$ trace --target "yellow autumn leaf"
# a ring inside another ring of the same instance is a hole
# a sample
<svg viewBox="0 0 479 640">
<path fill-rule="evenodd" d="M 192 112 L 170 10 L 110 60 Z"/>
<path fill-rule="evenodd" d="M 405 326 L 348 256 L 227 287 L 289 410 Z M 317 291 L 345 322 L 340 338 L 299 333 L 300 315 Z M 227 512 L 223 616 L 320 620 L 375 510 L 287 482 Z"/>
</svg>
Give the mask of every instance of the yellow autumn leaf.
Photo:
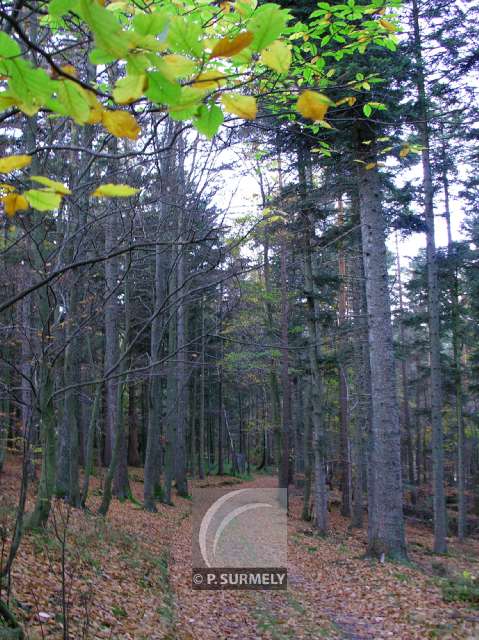
<svg viewBox="0 0 479 640">
<path fill-rule="evenodd" d="M 405 158 L 410 152 L 410 148 L 409 145 L 406 145 L 401 148 L 399 155 L 401 158 Z"/>
<path fill-rule="evenodd" d="M 220 39 L 214 46 L 210 58 L 211 59 L 219 57 L 230 57 L 239 53 L 251 44 L 254 38 L 254 34 L 248 31 L 246 31 L 231 39 L 227 37 Z"/>
<path fill-rule="evenodd" d="M 4 93 L 0 93 L 0 110 L 5 110 L 13 106 L 18 104 L 17 99 L 12 96 L 6 95 L 5 96 L 6 92 L 2 92 Z"/>
<path fill-rule="evenodd" d="M 180 78 L 187 77 L 194 73 L 196 66 L 194 61 L 184 56 L 177 54 L 171 54 L 160 57 L 159 69 L 169 81 L 174 81 Z"/>
<path fill-rule="evenodd" d="M 229 13 L 234 11 L 234 3 L 232 2 L 224 1 L 220 3 L 220 7 L 224 13 Z"/>
<path fill-rule="evenodd" d="M 331 100 L 323 94 L 309 90 L 305 90 L 298 99 L 296 106 L 297 111 L 306 118 L 317 121 L 323 120 L 331 103 Z"/>
<path fill-rule="evenodd" d="M 9 184 L 5 183 L 0 183 L 0 192 L 10 193 L 16 191 L 16 188 L 13 186 Z"/>
<path fill-rule="evenodd" d="M 222 94 L 221 101 L 224 107 L 227 112 L 248 120 L 255 120 L 257 113 L 256 99 L 253 97 L 229 93 L 231 94 Z"/>
<path fill-rule="evenodd" d="M 31 164 L 32 160 L 31 156 L 25 155 L 12 155 L 0 159 L 0 173 L 8 174 L 14 171 L 25 167 Z"/>
<path fill-rule="evenodd" d="M 291 48 L 283 41 L 277 40 L 262 51 L 260 58 L 261 62 L 278 73 L 285 73 L 289 70 L 292 60 Z"/>
<path fill-rule="evenodd" d="M 235 4 L 236 11 L 243 16 L 249 15 L 257 6 L 257 0 L 237 0 Z"/>
<path fill-rule="evenodd" d="M 62 183 L 43 176 L 30 176 L 30 180 L 39 183 L 48 187 L 54 192 L 59 194 L 66 195 L 70 195 L 72 192 L 67 186 Z"/>
<path fill-rule="evenodd" d="M 87 121 L 88 124 L 96 124 L 101 123 L 102 119 L 103 108 L 101 104 L 98 100 L 95 94 L 91 91 L 85 91 L 84 94 L 90 108 L 89 117 Z"/>
<path fill-rule="evenodd" d="M 225 74 L 219 71 L 207 71 L 199 74 L 195 81 L 192 85 L 193 88 L 201 90 L 214 89 L 220 88 L 220 87 L 224 82 Z"/>
<path fill-rule="evenodd" d="M 73 77 L 77 77 L 78 73 L 76 69 L 73 65 L 67 64 L 68 65 L 63 65 L 61 68 L 62 71 Z"/>
<path fill-rule="evenodd" d="M 131 8 L 128 6 L 130 5 L 126 2 L 118 1 L 116 2 L 112 2 L 105 8 L 110 11 L 114 11 L 118 10 L 125 11 Z"/>
<path fill-rule="evenodd" d="M 137 139 L 141 131 L 139 124 L 132 115 L 124 111 L 120 111 L 104 110 L 102 113 L 102 122 L 105 128 L 114 136 L 120 138 L 127 138 L 133 140 Z"/>
<path fill-rule="evenodd" d="M 113 90 L 113 99 L 118 104 L 128 104 L 140 98 L 143 94 L 146 83 L 146 75 L 127 75 L 126 77 L 122 78 L 117 81 Z"/>
<path fill-rule="evenodd" d="M 15 103 L 22 112 L 27 116 L 31 117 L 37 114 L 40 108 L 40 104 L 36 103 L 34 97 L 31 103 L 22 101 L 19 100 Z"/>
<path fill-rule="evenodd" d="M 384 19 L 380 19 L 379 22 L 379 24 L 389 32 L 396 32 L 397 30 L 396 26 L 390 22 Z"/>
<path fill-rule="evenodd" d="M 375 162 L 370 162 L 365 165 L 365 170 L 370 171 L 368 170 L 374 169 L 377 165 L 377 163 Z"/>
<path fill-rule="evenodd" d="M 90 107 L 90 111 L 89 118 L 86 124 L 98 124 L 102 122 L 103 109 L 100 103 L 97 101 L 94 105 Z"/>
<path fill-rule="evenodd" d="M 4 208 L 6 215 L 10 218 L 14 216 L 17 211 L 26 210 L 29 208 L 28 202 L 24 196 L 20 194 L 15 192 L 16 193 L 10 193 L 2 198 L 1 199 L 4 204 Z"/>
<path fill-rule="evenodd" d="M 89 120 L 89 104 L 86 96 L 87 92 L 85 89 L 73 81 L 65 79 L 58 83 L 57 95 L 57 99 L 61 106 L 61 113 L 72 118 L 78 124 L 83 125 Z"/>
<path fill-rule="evenodd" d="M 336 106 L 341 106 L 341 105 L 346 103 L 350 106 L 352 106 L 356 103 L 357 99 L 355 96 L 348 96 L 341 99 L 336 102 Z"/>
<path fill-rule="evenodd" d="M 139 189 L 130 186 L 125 184 L 120 184 L 106 183 L 108 184 L 100 185 L 91 195 L 94 197 L 127 197 L 132 196 L 139 192 Z"/>
</svg>

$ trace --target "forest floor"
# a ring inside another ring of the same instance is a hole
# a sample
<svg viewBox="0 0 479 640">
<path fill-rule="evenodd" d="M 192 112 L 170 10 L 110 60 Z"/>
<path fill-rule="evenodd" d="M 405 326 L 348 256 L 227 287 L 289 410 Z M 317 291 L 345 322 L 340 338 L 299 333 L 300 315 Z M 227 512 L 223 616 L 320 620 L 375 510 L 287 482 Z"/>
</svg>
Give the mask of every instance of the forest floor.
<svg viewBox="0 0 479 640">
<path fill-rule="evenodd" d="M 347 521 L 334 510 L 331 514 L 331 535 L 327 538 L 316 537 L 309 524 L 300 519 L 300 497 L 292 497 L 288 529 L 288 591 L 193 591 L 191 587 L 191 500 L 177 498 L 174 507 L 160 505 L 157 514 L 148 513 L 141 509 L 142 471 L 134 468 L 131 473 L 133 495 L 139 503 L 114 501 L 106 521 L 92 514 L 99 500 L 99 481 L 95 478 L 89 512 L 68 509 L 60 500 L 55 506 L 49 531 L 28 534 L 23 541 L 12 572 L 10 604 L 30 639 L 63 638 L 64 603 L 68 603 L 68 637 L 74 640 L 99 638 L 117 640 L 252 640 L 261 639 L 282 640 L 340 638 L 347 640 L 451 638 L 465 640 L 479 637 L 479 611 L 466 602 L 447 602 L 443 597 L 453 580 L 466 578 L 471 582 L 479 573 L 479 541 L 472 540 L 460 546 L 451 538 L 448 555 L 437 556 L 430 553 L 432 537 L 428 529 L 418 526 L 408 526 L 410 564 L 372 562 L 363 558 L 366 546 L 365 531 L 350 531 Z M 11 460 L 0 478 L 0 525 L 12 519 L 21 470 L 18 461 Z M 275 478 L 258 476 L 241 487 L 274 486 Z M 230 477 L 211 477 L 195 484 L 210 485 L 238 482 Z M 62 582 L 62 548 L 65 552 L 63 587 Z"/>
</svg>

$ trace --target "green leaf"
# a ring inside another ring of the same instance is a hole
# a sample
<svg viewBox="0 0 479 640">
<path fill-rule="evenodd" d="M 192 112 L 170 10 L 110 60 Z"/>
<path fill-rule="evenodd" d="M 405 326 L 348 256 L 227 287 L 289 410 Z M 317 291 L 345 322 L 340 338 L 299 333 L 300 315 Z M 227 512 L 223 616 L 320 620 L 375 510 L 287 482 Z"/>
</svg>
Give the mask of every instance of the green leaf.
<svg viewBox="0 0 479 640">
<path fill-rule="evenodd" d="M 89 55 L 90 62 L 95 65 L 105 64 L 109 64 L 115 61 L 115 56 L 108 52 L 98 48 L 94 48 Z"/>
<path fill-rule="evenodd" d="M 9 94 L 17 99 L 20 108 L 28 115 L 32 115 L 36 113 L 42 104 L 45 104 L 51 97 L 56 84 L 47 74 L 43 69 L 33 69 L 28 61 L 18 58 L 14 58 L 3 61 L 8 73 L 10 78 L 9 83 Z"/>
<path fill-rule="evenodd" d="M 179 101 L 181 94 L 181 87 L 176 83 L 172 82 L 167 79 L 159 72 L 152 72 L 148 74 L 148 89 L 146 92 L 147 97 L 153 101 L 160 104 L 173 105 Z"/>
<path fill-rule="evenodd" d="M 5 110 L 17 104 L 17 100 L 6 91 L 2 92 L 0 92 L 0 110 Z"/>
<path fill-rule="evenodd" d="M 370 116 L 372 113 L 372 107 L 368 104 L 367 104 L 363 106 L 363 111 L 366 116 L 366 117 L 370 117 Z"/>
<path fill-rule="evenodd" d="M 24 192 L 23 194 L 32 208 L 41 211 L 49 211 L 58 209 L 60 205 L 62 198 L 60 194 L 47 190 L 42 190 L 32 189 Z"/>
<path fill-rule="evenodd" d="M 136 54 L 127 55 L 125 58 L 127 62 L 127 75 L 132 76 L 136 76 L 145 75 L 147 69 L 151 66 L 151 62 L 148 55 L 144 54 L 134 53 Z"/>
<path fill-rule="evenodd" d="M 186 53 L 198 57 L 203 56 L 203 46 L 201 40 L 203 32 L 201 26 L 197 23 L 182 16 L 176 16 L 172 18 L 170 25 L 167 42 L 173 51 L 179 53 Z"/>
<path fill-rule="evenodd" d="M 149 14 L 138 14 L 133 20 L 133 27 L 135 31 L 141 35 L 152 35 L 156 36 L 163 33 L 169 21 L 169 15 L 162 11 Z"/>
<path fill-rule="evenodd" d="M 21 59 L 12 59 L 4 62 L 8 70 L 8 74 L 10 77 L 9 86 L 12 93 L 21 99 L 26 101 L 34 98 L 42 100 L 50 97 L 56 85 L 43 69 L 33 69 L 31 65 L 28 61 Z"/>
<path fill-rule="evenodd" d="M 384 40 L 382 43 L 387 49 L 393 52 L 395 52 L 397 48 L 397 45 L 391 36 L 390 38 Z"/>
<path fill-rule="evenodd" d="M 158 68 L 166 78 L 171 81 L 175 81 L 179 78 L 187 77 L 191 75 L 196 71 L 197 67 L 194 61 L 184 56 L 177 54 L 169 54 L 157 59 L 157 64 Z"/>
<path fill-rule="evenodd" d="M 48 10 L 50 15 L 57 18 L 61 17 L 70 11 L 76 9 L 78 4 L 78 0 L 51 0 L 48 4 Z"/>
<path fill-rule="evenodd" d="M 257 4 L 257 0 L 238 0 L 235 3 L 235 10 L 243 16 L 248 18 L 256 8 Z"/>
<path fill-rule="evenodd" d="M 198 116 L 193 121 L 194 127 L 201 133 L 211 138 L 216 134 L 224 119 L 223 112 L 218 106 L 214 105 L 209 106 L 202 104 L 198 111 Z"/>
<path fill-rule="evenodd" d="M 251 48 L 255 51 L 260 51 L 275 41 L 282 33 L 285 28 L 290 16 L 288 11 L 280 8 L 278 5 L 268 3 L 261 6 L 254 14 L 247 26 L 248 30 L 254 34 L 254 39 Z"/>
<path fill-rule="evenodd" d="M 182 87 L 179 100 L 169 107 L 168 111 L 172 119 L 180 121 L 192 118 L 197 112 L 201 104 L 204 94 L 190 87 Z"/>
<path fill-rule="evenodd" d="M 61 106 L 59 110 L 62 114 L 69 116 L 78 124 L 84 124 L 89 120 L 90 114 L 90 106 L 81 88 L 72 81 L 66 80 L 58 83 L 58 101 Z"/>
<path fill-rule="evenodd" d="M 72 192 L 67 186 L 60 182 L 51 179 L 44 176 L 30 176 L 30 180 L 37 182 L 46 186 L 49 190 L 62 195 L 70 195 Z"/>
<path fill-rule="evenodd" d="M 127 75 L 126 77 L 122 78 L 117 81 L 113 90 L 113 99 L 118 104 L 128 104 L 140 98 L 143 94 L 145 82 L 145 75 Z"/>
<path fill-rule="evenodd" d="M 289 71 L 292 59 L 291 49 L 287 44 L 279 40 L 278 40 L 262 51 L 260 59 L 262 63 L 281 74 Z"/>
<path fill-rule="evenodd" d="M 0 31 L 0 56 L 5 58 L 17 56 L 21 54 L 21 50 L 17 42 L 12 38 L 6 34 Z"/>
<path fill-rule="evenodd" d="M 96 0 L 79 0 L 78 12 L 82 18 L 88 25 L 95 36 L 97 47 L 112 54 L 117 58 L 122 59 L 127 53 L 129 49 L 129 38 L 128 33 L 122 31 L 119 23 L 114 14 L 100 6 Z"/>
<path fill-rule="evenodd" d="M 118 184 L 106 183 L 108 184 L 100 185 L 92 194 L 93 197 L 127 197 L 132 196 L 138 193 L 139 189 L 130 186 L 125 184 Z"/>
</svg>

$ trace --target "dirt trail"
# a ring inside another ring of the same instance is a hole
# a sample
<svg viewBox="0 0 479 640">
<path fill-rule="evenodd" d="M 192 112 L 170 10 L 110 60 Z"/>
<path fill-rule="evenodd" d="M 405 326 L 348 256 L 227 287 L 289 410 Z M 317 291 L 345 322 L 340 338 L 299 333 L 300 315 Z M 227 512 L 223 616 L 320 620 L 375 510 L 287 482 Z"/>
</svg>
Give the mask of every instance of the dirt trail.
<svg viewBox="0 0 479 640">
<path fill-rule="evenodd" d="M 273 640 L 328 638 L 347 638 L 365 640 L 373 636 L 348 633 L 345 625 L 337 623 L 333 614 L 314 605 L 311 598 L 313 583 L 305 576 L 300 564 L 288 564 L 288 588 L 287 592 L 263 591 L 192 591 L 191 586 L 191 550 L 192 520 L 189 516 L 190 505 L 182 505 L 183 513 L 179 520 L 177 529 L 171 539 L 170 560 L 170 579 L 175 594 L 176 616 L 176 632 L 178 640 L 221 640 L 225 639 L 240 640 L 275 639 Z M 261 477 L 254 481 L 240 484 L 242 488 L 263 487 L 275 487 L 275 478 Z M 295 518 L 290 524 L 292 531 L 297 531 Z"/>
<path fill-rule="evenodd" d="M 318 537 L 308 524 L 300 519 L 301 497 L 293 496 L 290 501 L 290 516 L 288 520 L 288 592 L 260 591 L 192 591 L 191 586 L 191 546 L 192 524 L 189 515 L 192 503 L 182 504 L 183 514 L 171 539 L 170 560 L 170 576 L 175 599 L 175 637 L 179 640 L 293 640 L 308 639 L 379 640 L 391 638 L 405 640 L 423 640 L 428 637 L 478 640 L 479 626 L 460 624 L 455 616 L 460 605 L 449 606 L 443 602 L 440 588 L 427 574 L 416 567 L 365 561 L 364 557 L 366 546 L 366 531 L 349 531 L 346 519 L 335 512 L 331 513 L 331 534 L 325 539 Z M 275 478 L 259 477 L 252 482 L 243 483 L 240 487 L 256 487 L 275 486 Z M 413 531 L 418 540 L 425 540 L 417 536 L 424 532 Z M 414 556 L 413 561 L 423 561 Z"/>
<path fill-rule="evenodd" d="M 331 639 L 356 640 L 424 640 L 429 637 L 450 640 L 479 640 L 479 615 L 466 603 L 443 601 L 440 581 L 435 578 L 433 570 L 439 561 L 448 575 L 459 574 L 466 570 L 477 576 L 479 542 L 472 540 L 460 546 L 451 539 L 448 557 L 430 555 L 432 539 L 430 531 L 416 526 L 407 528 L 413 565 L 384 564 L 365 561 L 366 531 L 350 531 L 346 520 L 333 509 L 328 538 L 319 538 L 309 524 L 300 519 L 301 497 L 292 495 L 288 523 L 288 591 L 193 591 L 191 584 L 191 543 L 192 535 L 191 500 L 176 498 L 174 507 L 158 504 L 158 513 L 146 513 L 141 506 L 143 486 L 141 473 L 131 470 L 131 485 L 135 501 L 121 502 L 114 500 L 106 521 L 94 515 L 101 498 L 98 479 L 94 478 L 88 512 L 73 509 L 68 527 L 67 569 L 71 604 L 69 612 L 72 639 L 84 637 L 80 631 L 88 621 L 88 638 L 110 640 L 301 640 Z M 45 638 L 59 640 L 63 637 L 61 619 L 60 550 L 50 532 L 31 533 L 24 538 L 12 574 L 14 610 L 32 639 Z M 1 479 L 0 506 L 6 518 L 15 512 L 15 497 L 21 471 L 19 464 L 12 461 Z M 254 481 L 240 484 L 242 488 L 274 486 L 274 478 L 258 476 Z M 231 478 L 210 477 L 200 484 L 235 483 Z M 60 521 L 66 507 L 60 500 L 53 509 Z"/>
</svg>

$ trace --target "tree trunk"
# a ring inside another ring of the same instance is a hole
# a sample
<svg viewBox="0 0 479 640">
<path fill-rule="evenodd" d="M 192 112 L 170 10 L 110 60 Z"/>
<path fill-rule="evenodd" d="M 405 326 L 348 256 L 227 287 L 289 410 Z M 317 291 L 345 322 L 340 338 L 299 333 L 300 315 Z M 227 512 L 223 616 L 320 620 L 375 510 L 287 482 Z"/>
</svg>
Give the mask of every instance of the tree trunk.
<svg viewBox="0 0 479 640">
<path fill-rule="evenodd" d="M 304 481 L 303 496 L 302 519 L 308 522 L 311 518 L 311 509 L 310 511 L 313 458 L 313 450 L 311 420 L 312 413 L 311 392 L 311 377 L 309 377 L 305 384 L 304 398 L 303 402 L 304 416 L 304 432 L 303 436 L 304 452 Z"/>
<path fill-rule="evenodd" d="M 149 405 L 146 448 L 144 472 L 144 506 L 147 511 L 156 511 L 155 500 L 157 496 L 161 494 L 160 490 L 161 434 L 162 410 L 160 367 L 159 362 L 160 358 L 161 336 L 163 325 L 160 310 L 165 298 L 165 276 L 160 244 L 155 247 L 155 277 L 154 300 L 154 318 L 151 325 L 150 344 L 150 362 L 152 367 L 149 382 Z"/>
<path fill-rule="evenodd" d="M 105 294 L 104 324 L 105 346 L 105 374 L 112 370 L 119 357 L 119 348 L 118 339 L 119 335 L 118 300 L 118 259 L 114 258 L 106 261 L 105 266 L 105 283 L 106 287 Z M 113 375 L 109 375 L 106 381 L 105 430 L 105 436 L 104 461 L 107 466 L 111 463 L 113 445 L 118 423 L 118 378 Z M 104 250 L 106 255 L 114 249 L 117 239 L 117 213 L 112 211 L 105 216 L 105 243 Z"/>
<path fill-rule="evenodd" d="M 223 387 L 223 369 L 224 347 L 223 339 L 220 337 L 219 352 L 219 358 L 220 362 L 218 366 L 218 475 L 224 475 L 224 410 Z M 218 317 L 218 328 L 217 333 L 221 337 L 223 320 L 222 314 L 223 314 L 222 306 L 223 300 L 223 289 L 221 285 L 220 290 L 220 299 Z"/>
<path fill-rule="evenodd" d="M 305 291 L 307 302 L 307 324 L 309 336 L 309 365 L 311 373 L 312 434 L 314 469 L 314 524 L 321 534 L 325 535 L 328 530 L 328 493 L 326 481 L 326 441 L 325 430 L 322 418 L 322 381 L 319 366 L 319 357 L 321 346 L 321 332 L 319 320 L 319 311 L 314 289 L 312 258 L 312 221 L 308 219 L 306 236 L 304 268 L 305 278 Z"/>
<path fill-rule="evenodd" d="M 280 456 L 281 410 L 280 391 L 277 373 L 277 367 L 276 358 L 272 357 L 268 374 L 269 380 L 271 404 L 271 419 L 274 437 L 274 453 L 275 463 L 279 465 Z M 265 311 L 269 340 L 275 340 L 275 334 L 272 301 L 271 303 L 272 291 L 270 275 L 269 252 L 269 231 L 265 228 L 263 244 L 263 272 L 265 291 Z M 266 198 L 264 198 L 264 205 L 266 208 Z"/>
<path fill-rule="evenodd" d="M 137 385 L 133 380 L 128 386 L 128 432 L 129 436 L 128 445 L 128 466 L 139 467 L 141 466 L 141 461 L 139 447 L 139 434 L 138 419 L 136 407 L 137 399 Z"/>
<path fill-rule="evenodd" d="M 81 499 L 81 506 L 85 507 L 88 494 L 90 477 L 93 470 L 93 459 L 95 435 L 100 409 L 102 390 L 102 385 L 98 384 L 96 387 L 90 418 L 87 439 L 85 458 L 85 463 L 83 483 Z"/>
<path fill-rule="evenodd" d="M 176 448 L 176 417 L 177 395 L 178 387 L 175 375 L 176 371 L 176 367 L 173 360 L 176 356 L 176 309 L 170 315 L 168 325 L 168 370 L 166 395 L 167 407 L 165 449 L 164 472 L 164 483 L 163 500 L 165 504 L 172 504 L 172 497 L 171 493 L 174 476 Z M 173 300 L 175 295 L 176 285 L 176 275 L 175 264 L 176 254 L 175 247 L 172 246 L 170 257 L 170 277 L 168 283 L 168 295 Z"/>
<path fill-rule="evenodd" d="M 349 428 L 348 402 L 347 369 L 343 361 L 346 344 L 346 340 L 343 335 L 347 318 L 347 304 L 346 261 L 341 242 L 338 249 L 338 269 L 340 280 L 340 285 L 338 299 L 338 327 L 339 337 L 338 341 L 339 347 L 338 362 L 339 392 L 339 421 L 340 443 L 339 450 L 341 479 L 340 483 L 342 496 L 341 505 L 341 516 L 350 517 L 352 509 L 351 498 L 351 474 Z M 338 226 L 344 225 L 344 213 L 342 197 L 340 197 L 338 205 Z"/>
<path fill-rule="evenodd" d="M 369 472 L 368 501 L 369 506 L 368 529 L 368 552 L 372 556 L 406 557 L 406 551 L 402 508 L 401 449 L 399 415 L 396 393 L 394 360 L 385 237 L 385 223 L 382 210 L 380 177 L 376 168 L 367 171 L 367 164 L 376 162 L 375 142 L 364 146 L 363 140 L 372 140 L 370 127 L 361 128 L 358 124 L 356 150 L 361 163 L 358 167 L 358 184 L 363 256 L 367 303 L 369 356 L 371 373 L 372 415 L 369 449 Z"/>
<path fill-rule="evenodd" d="M 354 377 L 357 396 L 354 419 L 353 452 L 354 471 L 353 478 L 353 501 L 351 527 L 363 528 L 364 504 L 364 491 L 366 472 L 365 440 L 370 431 L 371 417 L 371 398 L 370 369 L 368 347 L 367 313 L 365 301 L 365 284 L 362 257 L 353 271 L 357 274 L 357 281 L 353 284 L 352 299 L 354 322 L 353 347 Z M 354 214 L 358 215 L 358 204 L 356 192 L 352 197 Z M 360 250 L 361 244 L 360 232 L 355 234 L 357 239 L 355 246 Z"/>
<path fill-rule="evenodd" d="M 462 542 L 467 534 L 467 505 L 465 492 L 466 486 L 465 453 L 466 448 L 463 411 L 463 389 L 461 355 L 462 348 L 461 341 L 459 288 L 459 280 L 458 269 L 459 261 L 455 253 L 455 249 L 452 238 L 451 227 L 449 185 L 446 166 L 445 140 L 443 140 L 442 152 L 443 156 L 443 173 L 442 177 L 443 183 L 445 207 L 445 215 L 448 233 L 448 257 L 454 269 L 453 282 L 451 289 L 452 321 L 453 354 L 454 362 L 454 377 L 456 420 L 456 425 L 458 437 L 457 446 L 457 484 L 458 506 L 457 535 Z"/>
<path fill-rule="evenodd" d="M 205 410 L 206 378 L 206 351 L 205 302 L 205 298 L 203 295 L 201 306 L 201 347 L 200 384 L 200 411 L 199 422 L 198 445 L 198 474 L 200 479 L 204 479 L 205 475 L 204 459 L 205 457 Z"/>
<path fill-rule="evenodd" d="M 40 434 L 43 450 L 42 465 L 39 485 L 34 509 L 29 518 L 27 528 L 36 529 L 46 525 L 50 513 L 51 501 L 55 485 L 56 454 L 55 421 L 55 416 L 52 398 L 53 386 L 52 373 L 48 365 L 45 361 L 41 366 L 39 383 L 40 391 L 39 403 L 40 425 Z"/>
<path fill-rule="evenodd" d="M 289 373 L 289 341 L 288 343 L 289 323 L 288 282 L 287 273 L 287 262 L 286 231 L 282 230 L 281 235 L 280 260 L 281 282 L 281 379 L 283 400 L 281 432 L 281 452 L 279 470 L 279 487 L 287 489 L 290 481 L 290 448 L 289 444 L 291 429 L 291 385 Z"/>
<path fill-rule="evenodd" d="M 40 331 L 40 352 L 38 356 L 37 387 L 37 415 L 39 416 L 40 440 L 42 448 L 42 464 L 39 485 L 34 509 L 29 518 L 27 528 L 38 528 L 46 525 L 50 513 L 51 501 L 55 486 L 56 452 L 55 416 L 52 396 L 54 387 L 53 380 L 53 374 L 48 357 L 51 344 L 51 322 L 55 306 L 50 296 L 50 286 L 43 286 L 37 290 L 36 300 Z M 34 227 L 32 233 L 33 241 L 32 246 L 33 252 L 32 263 L 40 275 L 45 270 L 45 261 L 42 253 L 45 240 L 45 231 L 43 214 L 35 212 L 32 217 Z M 31 119 L 27 125 L 25 138 L 28 147 L 32 148 L 36 144 L 37 120 Z M 37 167 L 37 162 L 34 158 L 31 167 L 33 172 Z"/>
<path fill-rule="evenodd" d="M 426 228 L 426 240 L 428 295 L 429 343 L 430 357 L 431 413 L 432 435 L 434 528 L 434 552 L 443 554 L 447 549 L 446 539 L 447 527 L 444 484 L 444 453 L 442 411 L 442 387 L 440 357 L 441 344 L 440 339 L 439 294 L 435 238 L 435 229 L 433 195 L 433 184 L 430 157 L 429 123 L 419 20 L 418 0 L 413 0 L 414 47 L 416 64 L 419 116 L 418 129 L 422 150 L 424 205 Z"/>
<path fill-rule="evenodd" d="M 408 382 L 407 369 L 407 362 L 405 354 L 401 352 L 400 362 L 402 397 L 402 409 L 403 423 L 406 440 L 406 457 L 408 473 L 408 480 L 413 496 L 415 495 L 414 490 L 415 483 L 414 468 L 413 439 L 412 429 L 410 415 L 410 406 Z M 400 345 L 401 349 L 405 349 L 406 341 L 404 326 L 404 310 L 401 269 L 398 240 L 398 236 L 396 232 L 396 259 L 397 277 L 399 301 L 399 323 Z"/>
<path fill-rule="evenodd" d="M 326 436 L 322 416 L 322 408 L 323 396 L 321 372 L 319 366 L 319 359 L 321 352 L 321 342 L 322 338 L 320 322 L 320 312 L 318 302 L 315 293 L 313 259 L 314 221 L 313 214 L 306 210 L 303 216 L 305 227 L 303 255 L 304 265 L 304 286 L 307 306 L 306 311 L 306 318 L 309 337 L 308 346 L 308 358 L 311 377 L 311 422 L 314 470 L 314 524 L 321 534 L 325 535 L 328 530 L 328 496 L 326 470 Z M 304 150 L 298 149 L 298 174 L 304 197 L 306 194 L 308 186 L 312 186 L 306 175 Z"/>
<path fill-rule="evenodd" d="M 128 445 L 129 437 L 127 427 L 127 416 L 124 415 L 124 395 L 128 385 L 128 372 L 130 361 L 130 357 L 124 353 L 132 339 L 131 324 L 131 315 L 132 311 L 131 306 L 131 257 L 127 254 L 125 255 L 124 278 L 124 323 L 125 327 L 123 345 L 120 364 L 117 371 L 121 374 L 118 378 L 117 411 L 118 429 L 117 431 L 119 440 L 118 447 L 118 461 L 114 479 L 113 490 L 115 496 L 122 500 L 129 499 L 132 495 L 129 483 L 128 470 Z"/>
<path fill-rule="evenodd" d="M 186 412 L 188 397 L 187 357 L 186 342 L 186 306 L 184 302 L 184 279 L 185 259 L 183 247 L 180 247 L 177 263 L 177 286 L 180 291 L 180 298 L 177 311 L 177 386 L 176 446 L 175 465 L 175 471 L 176 489 L 179 495 L 186 497 L 188 493 L 186 462 Z M 183 211 L 179 215 L 179 237 L 182 239 Z"/>
</svg>

